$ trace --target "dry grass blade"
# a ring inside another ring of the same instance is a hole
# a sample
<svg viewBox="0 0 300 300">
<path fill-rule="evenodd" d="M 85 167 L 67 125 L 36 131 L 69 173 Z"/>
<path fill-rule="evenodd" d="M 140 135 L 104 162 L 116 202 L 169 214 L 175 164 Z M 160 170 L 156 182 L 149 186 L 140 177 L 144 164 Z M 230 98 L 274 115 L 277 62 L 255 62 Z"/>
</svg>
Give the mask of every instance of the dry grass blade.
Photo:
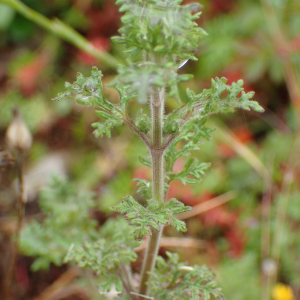
<svg viewBox="0 0 300 300">
<path fill-rule="evenodd" d="M 35 300 L 47 300 L 60 299 L 56 297 L 61 291 L 65 289 L 67 285 L 71 282 L 78 276 L 78 271 L 74 268 L 70 268 L 64 273 L 53 283 L 42 292 Z"/>
<path fill-rule="evenodd" d="M 236 197 L 236 193 L 232 191 L 231 191 L 212 199 L 199 204 L 193 207 L 193 210 L 177 215 L 177 218 L 181 220 L 185 220 L 185 219 L 193 217 L 209 210 L 219 206 L 235 198 Z"/>
<path fill-rule="evenodd" d="M 215 126 L 217 130 L 216 130 L 218 139 L 223 141 L 230 146 L 232 150 L 233 150 L 247 161 L 253 168 L 254 169 L 260 174 L 263 179 L 267 173 L 269 177 L 270 176 L 269 172 L 265 166 L 255 153 L 245 145 L 236 138 L 232 132 L 228 129 L 226 129 L 226 127 L 223 123 L 221 127 L 214 123 L 214 128 Z"/>
<path fill-rule="evenodd" d="M 191 248 L 204 248 L 206 243 L 204 241 L 196 239 L 190 238 L 174 238 L 164 237 L 162 238 L 161 238 L 159 246 L 168 248 L 169 247 Z M 137 252 L 139 252 L 145 250 L 147 246 L 147 242 L 145 239 L 144 241 L 140 246 L 133 249 Z"/>
</svg>

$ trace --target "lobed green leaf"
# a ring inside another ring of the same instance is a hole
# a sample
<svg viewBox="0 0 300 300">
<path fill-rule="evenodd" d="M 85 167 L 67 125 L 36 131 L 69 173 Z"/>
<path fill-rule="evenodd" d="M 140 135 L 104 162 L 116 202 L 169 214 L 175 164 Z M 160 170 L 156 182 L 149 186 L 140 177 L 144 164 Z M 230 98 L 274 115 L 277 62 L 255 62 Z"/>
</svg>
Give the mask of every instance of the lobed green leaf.
<svg viewBox="0 0 300 300">
<path fill-rule="evenodd" d="M 95 203 L 92 198 L 94 194 L 79 190 L 65 179 L 56 177 L 53 177 L 48 187 L 41 192 L 39 204 L 45 217 L 42 222 L 32 221 L 23 228 L 20 238 L 20 247 L 22 252 L 27 255 L 37 257 L 32 265 L 32 269 L 36 270 L 49 268 L 51 263 L 60 266 L 71 244 L 79 244 L 85 238 L 93 239 L 97 236 L 96 229 L 97 222 L 89 217 L 89 209 L 94 207 Z"/>
<path fill-rule="evenodd" d="M 202 299 L 205 300 L 225 300 L 220 288 L 218 288 L 214 280 L 215 276 L 206 266 L 201 266 L 196 265 L 192 267 L 185 266 L 185 264 L 179 262 L 178 254 L 173 254 L 167 251 L 168 261 L 159 256 L 157 259 L 157 263 L 156 267 L 153 271 L 147 284 L 151 288 L 150 295 L 156 299 L 177 300 Z"/>
<path fill-rule="evenodd" d="M 137 254 L 133 249 L 140 244 L 134 239 L 132 229 L 123 218 L 109 219 L 101 228 L 99 234 L 99 239 L 95 241 L 86 241 L 81 245 L 72 245 L 69 250 L 67 255 L 64 261 L 67 262 L 74 261 L 79 267 L 88 268 L 102 276 L 102 280 L 99 286 L 106 291 L 109 291 L 112 287 L 117 285 L 118 290 L 122 290 L 122 283 L 117 274 L 121 263 L 125 265 L 136 260 L 137 258 Z"/>
<path fill-rule="evenodd" d="M 193 158 L 190 158 L 186 163 L 182 171 L 178 173 L 173 173 L 171 172 L 167 174 L 169 180 L 171 181 L 176 180 L 180 180 L 185 185 L 187 184 L 185 183 L 193 184 L 198 183 L 202 178 L 205 174 L 204 171 L 209 168 L 210 164 L 211 163 L 200 163 L 197 159 Z"/>
<path fill-rule="evenodd" d="M 159 223 L 166 225 L 170 223 L 174 226 L 176 230 L 181 231 L 186 231 L 186 227 L 184 222 L 177 219 L 172 215 L 177 214 L 190 210 L 191 210 L 191 207 L 185 205 L 181 202 L 174 198 L 163 204 L 152 200 L 148 200 L 148 205 L 149 206 L 145 207 L 140 204 L 131 196 L 127 196 L 121 203 L 111 208 L 114 211 L 124 214 L 130 225 L 134 226 L 134 231 L 135 235 L 138 240 L 142 239 L 146 235 L 150 235 L 152 234 L 151 230 L 159 230 Z"/>
</svg>

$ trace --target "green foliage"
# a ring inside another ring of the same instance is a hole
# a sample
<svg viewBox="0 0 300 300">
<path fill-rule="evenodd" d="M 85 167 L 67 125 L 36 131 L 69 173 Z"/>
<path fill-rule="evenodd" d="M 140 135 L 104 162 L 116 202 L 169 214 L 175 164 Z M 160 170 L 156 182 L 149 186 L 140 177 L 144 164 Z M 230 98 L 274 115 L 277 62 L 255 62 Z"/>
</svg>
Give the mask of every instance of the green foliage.
<svg viewBox="0 0 300 300">
<path fill-rule="evenodd" d="M 138 116 L 135 121 L 135 124 L 138 130 L 143 133 L 147 134 L 151 129 L 151 122 L 149 117 L 140 110 L 138 114 Z"/>
<path fill-rule="evenodd" d="M 147 52 L 149 55 L 158 54 L 163 54 L 167 56 L 169 61 L 175 63 L 179 59 L 185 60 L 190 59 L 196 60 L 196 58 L 190 53 L 198 47 L 198 43 L 202 37 L 206 34 L 204 30 L 198 26 L 194 20 L 199 18 L 200 13 L 191 14 L 193 12 L 198 11 L 201 7 L 198 3 L 194 3 L 182 6 L 179 5 L 182 1 L 171 1 L 163 2 L 159 0 L 139 2 L 138 0 L 119 0 L 116 4 L 121 5 L 120 12 L 126 12 L 122 19 L 124 26 L 119 30 L 122 36 L 113 38 L 115 42 L 125 44 L 128 53 L 130 53 L 130 58 L 134 60 L 140 57 L 143 51 Z"/>
<path fill-rule="evenodd" d="M 252 109 L 258 112 L 264 112 L 264 110 L 256 101 L 250 100 L 254 97 L 254 92 L 250 92 L 246 93 L 244 91 L 243 84 L 244 84 L 243 80 L 239 80 L 235 83 L 234 81 L 231 85 L 226 85 L 227 79 L 223 77 L 221 79 L 217 78 L 211 80 L 211 89 L 204 89 L 201 93 L 197 95 L 189 89 L 187 89 L 187 95 L 189 99 L 188 106 L 189 110 L 193 110 L 193 114 L 198 114 L 202 116 L 209 116 L 212 114 L 228 112 L 232 112 L 236 108 L 240 108 L 246 110 Z"/>
<path fill-rule="evenodd" d="M 141 194 L 143 198 L 147 199 L 151 199 L 152 197 L 152 182 L 148 180 L 144 179 L 136 178 L 134 178 L 133 181 L 137 182 L 137 186 L 138 188 L 137 193 L 139 193 Z M 164 192 L 167 193 L 169 188 L 169 184 L 168 183 L 164 183 Z"/>
<path fill-rule="evenodd" d="M 149 180 L 137 178 L 136 178 L 132 180 L 137 182 L 137 186 L 138 188 L 137 193 L 140 193 L 143 197 L 143 198 L 147 199 L 151 199 L 152 195 L 152 184 Z"/>
<path fill-rule="evenodd" d="M 108 101 L 105 97 L 103 93 L 102 78 L 103 77 L 102 72 L 97 69 L 97 67 L 93 67 L 92 72 L 90 77 L 85 77 L 79 73 L 77 75 L 77 80 L 72 84 L 66 82 L 65 84 L 66 92 L 59 93 L 57 97 L 52 100 L 57 101 L 66 98 L 75 97 L 76 103 L 86 106 L 92 106 L 100 108 L 102 110 L 95 110 L 97 116 L 105 120 L 105 122 L 97 122 L 92 124 L 92 127 L 96 128 L 94 133 L 97 137 L 105 134 L 109 139 L 111 136 L 111 128 L 122 125 L 122 119 L 124 112 L 124 105 L 126 108 L 126 103 L 129 101 L 131 96 L 126 95 L 126 89 L 117 88 L 117 89 L 120 94 L 120 101 L 121 107 L 114 105 Z"/>
<path fill-rule="evenodd" d="M 183 170 L 178 173 L 174 174 L 174 173 L 170 174 L 169 178 L 167 178 L 171 181 L 176 180 L 181 180 L 181 182 L 185 185 L 186 183 L 193 184 L 198 183 L 201 179 L 204 174 L 205 176 L 204 170 L 206 170 L 210 165 L 210 163 L 200 163 L 197 159 L 193 158 L 190 158 L 186 163 L 183 169 Z M 193 178 L 189 176 L 193 176 L 195 178 Z"/>
<path fill-rule="evenodd" d="M 127 49 L 126 52 L 130 54 L 129 61 L 129 65 L 120 65 L 118 69 L 119 75 L 112 83 L 126 85 L 130 85 L 130 91 L 138 94 L 137 98 L 140 103 L 147 103 L 147 95 L 153 94 L 153 87 L 169 86 L 169 96 L 179 98 L 179 94 L 177 84 L 183 81 L 187 81 L 191 79 L 191 75 L 181 75 L 177 74 L 178 67 L 182 61 L 190 60 L 198 60 L 192 53 L 198 46 L 199 40 L 206 34 L 204 30 L 198 26 L 194 20 L 200 17 L 200 13 L 192 14 L 201 8 L 200 4 L 194 3 L 183 6 L 179 5 L 181 1 L 168 1 L 167 3 L 159 1 L 144 1 L 142 5 L 138 0 L 121 0 L 116 3 L 121 5 L 120 11 L 126 14 L 121 18 L 124 25 L 119 31 L 121 36 L 112 38 L 114 41 L 125 45 Z M 142 54 L 148 57 L 145 62 L 141 58 Z M 160 57 L 165 57 L 162 59 L 155 59 Z"/>
<path fill-rule="evenodd" d="M 189 140 L 201 130 L 199 127 L 193 126 L 194 124 L 187 130 L 191 130 L 186 135 L 182 134 L 181 134 L 175 138 L 173 142 L 170 146 L 165 152 L 166 168 L 169 179 L 177 175 L 172 173 L 173 167 L 177 159 L 181 157 L 187 157 L 191 155 L 191 151 L 195 151 L 200 150 L 199 146 L 200 142 L 199 140 Z M 177 148 L 177 144 L 181 142 L 185 142 L 185 143 L 181 148 L 180 150 L 176 151 Z M 184 169 L 188 169 L 190 167 L 185 167 Z M 187 128 L 183 128 L 183 130 L 185 129 Z"/>
<path fill-rule="evenodd" d="M 118 69 L 119 75 L 111 82 L 109 86 L 114 85 L 121 84 L 126 86 L 130 86 L 129 92 L 137 95 L 138 102 L 142 104 L 146 104 L 148 99 L 148 95 L 153 93 L 153 87 L 163 88 L 165 86 L 169 86 L 169 91 L 168 93 L 169 97 L 174 97 L 178 100 L 180 98 L 178 89 L 177 84 L 184 81 L 188 81 L 192 79 L 192 75 L 184 74 L 181 75 L 177 74 L 177 65 L 168 63 L 160 67 L 156 63 L 148 62 L 141 62 L 139 63 L 131 64 L 130 66 L 120 65 Z"/>
<path fill-rule="evenodd" d="M 241 300 L 239 299 L 247 300 L 260 299 L 261 297 L 260 275 L 257 266 L 257 256 L 253 253 L 249 253 L 240 259 L 228 261 L 224 261 L 219 270 L 218 275 L 218 282 L 221 284 L 223 292 L 226 298 L 232 300 Z M 247 285 L 252 287 L 249 289 L 245 289 L 245 275 L 247 279 Z M 229 277 L 232 280 L 228 280 Z"/>
<path fill-rule="evenodd" d="M 57 97 L 52 100 L 57 101 L 75 96 L 75 98 L 78 103 L 79 104 L 87 106 L 99 106 L 105 110 L 109 110 L 112 108 L 112 104 L 107 101 L 104 97 L 103 93 L 102 78 L 103 77 L 102 72 L 97 69 L 97 67 L 93 67 L 92 72 L 90 77 L 85 77 L 80 73 L 77 74 L 76 81 L 72 84 L 66 82 L 65 84 L 66 92 L 59 93 Z"/>
<path fill-rule="evenodd" d="M 173 118 L 167 118 L 165 122 L 164 123 L 163 131 L 164 135 L 170 134 L 171 135 L 177 135 L 179 132 L 179 125 L 177 121 L 172 119 Z"/>
<path fill-rule="evenodd" d="M 182 157 L 190 157 L 194 151 L 198 151 L 202 140 L 210 138 L 213 129 L 205 126 L 209 117 L 218 113 L 231 112 L 238 108 L 263 112 L 262 108 L 253 100 L 254 92 L 245 93 L 242 79 L 228 86 L 225 78 L 216 78 L 211 80 L 211 87 L 198 94 L 187 88 L 188 103 L 164 117 L 165 96 L 179 99 L 178 83 L 190 80 L 193 76 L 186 74 L 178 74 L 178 69 L 188 60 L 197 60 L 193 54 L 200 40 L 206 33 L 193 21 L 200 16 L 198 4 L 179 5 L 182 1 L 138 0 L 120 0 L 116 3 L 121 5 L 120 11 L 125 13 L 122 19 L 124 25 L 119 31 L 121 36 L 113 38 L 115 42 L 124 44 L 129 57 L 124 65 L 118 65 L 118 75 L 108 86 L 114 87 L 119 92 L 120 102 L 116 105 L 108 101 L 103 94 L 102 81 L 102 74 L 95 66 L 92 71 L 92 76 L 87 78 L 79 74 L 75 83 L 66 85 L 66 92 L 59 94 L 55 100 L 73 96 L 79 104 L 96 107 L 96 115 L 105 121 L 93 124 L 96 136 L 111 135 L 111 129 L 124 123 L 145 143 L 152 160 L 140 156 L 140 163 L 154 169 L 152 174 L 161 174 L 149 181 L 144 179 L 136 179 L 139 193 L 146 199 L 148 205 L 144 206 L 128 195 L 121 203 L 113 206 L 112 210 L 124 214 L 131 227 L 130 231 L 126 226 L 115 223 L 118 230 L 96 241 L 89 240 L 82 245 L 72 247 L 66 259 L 68 261 L 73 260 L 80 266 L 89 268 L 105 277 L 103 286 L 107 291 L 114 284 L 121 288 L 120 264 L 128 264 L 137 258 L 133 250 L 134 237 L 140 241 L 145 235 L 152 235 L 153 230 L 161 231 L 162 225 L 171 225 L 178 231 L 186 231 L 186 224 L 174 216 L 192 209 L 174 198 L 164 202 L 171 181 L 176 180 L 192 184 L 201 181 L 205 170 L 211 165 L 194 158 L 188 158 L 182 170 L 177 173 L 172 172 L 175 162 Z M 140 288 L 145 289 L 147 276 L 152 272 L 148 284 L 155 299 L 225 299 L 213 281 L 214 275 L 205 267 L 188 268 L 178 262 L 178 256 L 169 254 L 169 261 L 158 258 L 158 268 L 152 273 L 153 262 L 145 261 Z M 135 98 L 139 104 L 150 104 L 150 117 L 140 109 L 136 118 L 132 119 L 127 109 L 129 101 Z M 148 257 L 155 257 L 157 253 L 151 253 Z"/>
<path fill-rule="evenodd" d="M 111 83 L 107 84 L 108 87 L 112 87 L 116 89 L 119 95 L 120 106 L 121 106 L 123 112 L 125 112 L 127 107 L 128 102 L 133 99 L 136 98 L 137 94 L 133 93 L 129 93 L 129 90 L 130 86 L 114 84 L 112 81 Z"/>
<path fill-rule="evenodd" d="M 258 214 L 264 180 L 246 161 L 232 153 L 223 153 L 221 142 L 200 145 L 200 141 L 210 138 L 212 128 L 206 127 L 206 120 L 213 114 L 231 111 L 235 108 L 260 110 L 254 102 L 249 102 L 251 94 L 242 94 L 241 81 L 226 87 L 225 79 L 214 79 L 212 88 L 197 94 L 187 89 L 189 103 L 164 117 L 163 132 L 163 142 L 173 141 L 165 150 L 165 193 L 171 180 L 181 180 L 184 184 L 200 182 L 208 166 L 205 162 L 215 160 L 214 153 L 221 153 L 213 167 L 209 172 L 200 187 L 193 187 L 194 195 L 209 191 L 216 195 L 233 189 L 238 195 L 231 205 L 238 207 L 240 219 L 244 229 L 250 232 L 246 250 L 256 251 L 255 256 L 247 255 L 240 260 L 220 262 L 220 273 L 223 278 L 224 294 L 230 299 L 260 299 L 258 263 L 261 248 L 258 244 L 261 230 Z M 130 119 L 130 112 L 126 112 L 128 102 L 138 96 L 139 103 L 147 103 L 155 88 L 165 88 L 168 96 L 179 98 L 177 85 L 181 81 L 188 80 L 190 75 L 177 75 L 177 67 L 182 65 L 189 59 L 195 59 L 194 52 L 201 37 L 206 33 L 193 22 L 200 14 L 193 14 L 198 5 L 179 6 L 179 1 L 172 2 L 121 0 L 120 4 L 126 13 L 123 19 L 125 25 L 120 32 L 121 36 L 114 39 L 126 45 L 112 50 L 121 53 L 125 47 L 131 57 L 124 66 L 119 66 L 119 76 L 111 85 L 119 92 L 120 102 L 117 106 L 109 102 L 102 94 L 101 75 L 84 79 L 68 97 L 75 96 L 79 104 L 95 106 L 97 113 L 103 122 L 94 123 L 96 136 L 111 136 L 111 129 L 122 124 L 124 117 Z M 206 18 L 204 26 L 210 35 L 200 45 L 201 55 L 195 65 L 201 78 L 227 73 L 231 81 L 243 76 L 262 94 L 280 106 L 280 119 L 289 124 L 292 118 L 283 114 L 287 101 L 283 103 L 278 95 L 285 93 L 283 60 L 293 63 L 296 74 L 300 64 L 299 39 L 300 17 L 298 0 L 276 0 L 272 1 L 229 1 L 233 6 L 231 12 L 219 13 L 228 6 L 214 1 L 205 1 L 209 11 L 213 11 L 213 19 Z M 45 211 L 48 216 L 41 224 L 34 221 L 25 239 L 25 249 L 39 256 L 33 267 L 47 266 L 50 260 L 60 265 L 62 254 L 71 242 L 82 243 L 81 239 L 91 238 L 90 234 L 73 236 L 74 231 L 80 231 L 85 222 L 76 217 L 73 225 L 63 226 L 55 223 L 54 214 Z M 293 168 L 294 161 L 290 151 L 294 147 L 295 135 L 269 114 L 264 119 L 277 129 L 270 134 L 266 133 L 266 126 L 259 125 L 260 136 L 264 141 L 260 148 L 252 144 L 248 145 L 272 171 L 272 196 L 282 187 L 285 171 Z M 16 57 L 11 50 L 14 44 L 26 40 L 26 48 L 29 44 L 28 37 L 35 36 L 32 24 L 3 4 L 0 9 L 0 26 L 3 36 L 0 42 L 5 53 L 7 48 L 13 61 L 9 64 L 9 80 L 14 88 L 20 77 L 14 77 L 19 69 L 37 58 L 38 51 L 24 54 L 25 46 Z M 298 262 L 299 244 L 299 187 L 296 182 L 291 187 L 280 260 L 279 278 L 299 286 L 299 266 Z M 24 113 L 24 118 L 33 131 L 40 130 L 40 123 L 46 119 L 50 127 L 53 111 L 40 95 L 31 99 L 25 99 L 15 92 L 4 95 L 0 112 L 1 127 L 5 127 L 11 117 L 11 108 L 16 102 Z M 69 1 L 55 1 L 50 8 L 36 0 L 29 3 L 33 9 L 37 8 L 49 16 L 58 13 L 71 25 L 83 31 L 92 19 L 88 19 L 77 7 L 69 5 Z M 127 172 L 120 172 L 105 186 L 99 205 L 102 213 L 132 189 Z M 98 185 L 97 165 L 93 162 L 96 157 L 90 156 L 87 166 L 86 159 L 77 159 L 75 169 L 85 181 L 92 177 L 92 186 Z M 150 139 L 152 134 L 148 116 L 141 114 L 131 121 L 138 131 Z M 152 182 L 138 178 L 138 192 L 146 199 L 152 199 Z M 279 26 L 267 28 L 267 18 L 273 11 L 267 7 L 265 15 L 261 6 L 268 2 L 272 3 Z M 174 162 L 182 156 L 186 159 L 185 165 L 179 173 L 173 173 Z M 124 158 L 130 155 L 130 165 L 134 161 L 132 157 L 142 154 L 140 148 L 131 146 Z M 55 59 L 50 60 L 52 72 L 60 75 L 68 69 L 63 63 L 61 70 L 56 70 Z M 152 168 L 151 159 L 140 157 L 140 163 Z M 39 81 L 38 90 L 44 87 L 53 92 L 48 82 Z M 89 241 L 89 249 L 96 248 L 98 253 L 102 251 L 101 247 Z M 60 113 L 66 116 L 71 110 L 70 102 L 64 102 L 69 106 Z M 71 214 L 62 215 L 51 207 L 60 216 L 56 219 L 69 218 L 72 225 Z M 60 208 L 63 197 L 50 200 Z M 52 56 L 55 51 L 47 46 L 46 55 Z M 253 288 L 248 291 L 243 288 L 245 281 Z M 120 282 L 119 278 L 112 276 L 106 280 Z M 46 222 L 51 215 L 55 228 Z M 288 195 L 281 195 L 271 203 L 279 201 Z M 195 157 L 200 147 L 202 152 L 197 159 L 189 157 Z M 85 130 L 81 123 L 81 136 L 85 137 Z M 271 37 L 279 35 L 274 46 Z M 102 108 L 97 101 L 104 97 Z M 247 127 L 253 125 L 246 116 Z M 60 60 L 65 51 L 58 51 Z M 5 32 L 11 22 L 13 26 Z M 285 41 L 281 46 L 281 35 Z M 276 216 L 272 214 L 272 225 Z M 92 173 L 89 164 L 94 165 Z M 48 94 L 44 88 L 42 94 Z"/>
<path fill-rule="evenodd" d="M 64 261 L 66 262 L 75 261 L 78 265 L 80 267 L 88 268 L 94 271 L 98 275 L 102 275 L 103 280 L 100 284 L 100 288 L 107 292 L 115 285 L 118 290 L 122 290 L 122 282 L 119 275 L 120 264 L 129 264 L 137 259 L 137 255 L 133 249 L 140 244 L 134 239 L 133 230 L 124 219 L 120 217 L 116 219 L 109 219 L 101 228 L 99 234 L 99 239 L 93 242 L 89 241 L 84 242 L 82 245 L 72 245 Z"/>
<path fill-rule="evenodd" d="M 276 85 L 284 80 L 284 69 L 277 50 L 271 37 L 275 38 L 277 43 L 278 32 L 273 25 L 268 29 L 268 19 L 272 14 L 268 15 L 264 14 L 264 10 L 269 11 L 274 10 L 267 4 L 272 2 L 249 1 L 237 1 L 235 8 L 231 12 L 224 14 L 220 14 L 205 23 L 205 28 L 209 34 L 206 38 L 201 41 L 201 55 L 197 64 L 197 75 L 203 78 L 209 78 L 215 74 L 227 69 L 230 66 L 240 70 L 242 65 L 242 71 L 247 80 L 253 82 L 258 82 L 264 79 L 267 74 Z M 298 30 L 300 22 L 299 13 L 299 6 L 297 0 L 285 1 L 272 1 L 274 9 L 278 23 L 278 27 L 287 40 L 292 41 L 298 34 Z M 299 51 L 295 51 L 292 56 L 295 66 L 299 67 L 300 58 Z"/>
<path fill-rule="evenodd" d="M 170 180 L 180 180 L 184 183 L 196 183 L 201 179 L 200 174 L 204 175 L 204 170 L 208 168 L 209 164 L 199 163 L 190 159 L 186 164 L 182 172 L 173 175 L 172 171 L 174 164 L 179 157 L 186 157 L 191 155 L 191 151 L 199 150 L 199 143 L 202 138 L 208 139 L 213 129 L 204 126 L 209 116 L 217 113 L 232 112 L 236 108 L 241 108 L 247 110 L 252 109 L 259 112 L 264 112 L 263 108 L 255 101 L 250 100 L 254 96 L 254 92 L 245 93 L 243 87 L 243 81 L 241 80 L 230 85 L 226 84 L 227 80 L 223 78 L 212 79 L 212 85 L 210 89 L 206 89 L 197 95 L 191 90 L 187 88 L 188 103 L 177 110 L 169 114 L 166 118 L 166 124 L 177 122 L 182 124 L 176 137 L 170 147 L 166 150 L 165 154 L 167 175 Z M 184 145 L 177 151 L 177 144 L 184 141 Z M 192 175 L 196 178 L 192 179 L 186 175 Z"/>
<path fill-rule="evenodd" d="M 112 210 L 125 214 L 125 218 L 129 221 L 129 224 L 135 228 L 134 233 L 137 239 L 139 240 L 143 238 L 145 234 L 151 235 L 151 229 L 159 230 L 159 223 L 164 225 L 171 224 L 178 231 L 186 231 L 186 227 L 184 222 L 177 219 L 174 215 L 182 213 L 186 211 L 191 210 L 191 207 L 185 205 L 181 202 L 173 198 L 164 204 L 162 203 L 158 203 L 152 200 L 147 201 L 149 206 L 145 207 L 140 204 L 131 196 L 127 196 L 121 203 L 113 207 L 112 206 Z"/>
<path fill-rule="evenodd" d="M 95 204 L 92 198 L 93 194 L 89 192 L 79 191 L 65 179 L 54 177 L 48 187 L 41 192 L 39 203 L 42 211 L 46 216 L 42 223 L 35 221 L 30 222 L 22 231 L 20 239 L 20 247 L 23 253 L 30 256 L 35 256 L 39 257 L 34 262 L 32 266 L 33 270 L 45 269 L 49 268 L 50 262 L 60 266 L 71 244 L 79 244 L 83 239 L 88 238 L 92 239 L 96 237 L 96 221 L 91 219 L 89 215 L 89 209 L 93 208 Z"/>
<path fill-rule="evenodd" d="M 111 136 L 111 130 L 114 126 L 115 127 L 122 125 L 122 119 L 120 114 L 113 115 L 115 114 L 110 114 L 100 111 L 96 111 L 97 116 L 102 118 L 106 120 L 104 123 L 100 122 L 93 123 L 91 127 L 96 128 L 94 132 L 95 136 L 97 137 L 101 136 L 102 137 L 105 133 L 108 138 L 112 137 Z"/>
<path fill-rule="evenodd" d="M 201 266 L 196 265 L 192 267 L 188 267 L 183 263 L 179 263 L 178 254 L 173 254 L 167 251 L 168 261 L 164 260 L 161 256 L 157 258 L 157 268 L 152 273 L 148 285 L 151 286 L 151 295 L 156 299 L 164 299 L 181 300 L 198 299 L 209 300 L 220 299 L 225 299 L 220 290 L 216 285 L 216 282 L 213 280 L 215 276 L 206 266 Z"/>
</svg>

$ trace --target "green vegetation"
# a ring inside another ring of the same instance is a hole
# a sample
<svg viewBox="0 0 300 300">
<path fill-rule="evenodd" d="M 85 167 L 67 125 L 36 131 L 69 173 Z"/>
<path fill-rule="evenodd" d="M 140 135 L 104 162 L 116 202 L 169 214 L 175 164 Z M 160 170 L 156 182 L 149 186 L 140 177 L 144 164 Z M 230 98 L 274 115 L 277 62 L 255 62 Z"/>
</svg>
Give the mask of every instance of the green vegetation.
<svg viewBox="0 0 300 300">
<path fill-rule="evenodd" d="M 17 104 L 34 136 L 33 145 L 25 168 L 30 167 L 54 153 L 64 159 L 57 171 L 68 174 L 70 181 L 55 175 L 39 195 L 37 208 L 35 196 L 29 197 L 19 247 L 24 255 L 33 257 L 32 269 L 38 272 L 68 263 L 69 270 L 79 265 L 77 286 L 84 286 L 86 295 L 95 300 L 114 296 L 120 299 L 172 299 L 188 299 L 277 300 L 297 299 L 300 290 L 298 254 L 300 250 L 298 233 L 300 224 L 298 172 L 300 147 L 298 130 L 300 58 L 299 35 L 300 18 L 298 0 L 229 1 L 223 4 L 216 1 L 203 1 L 203 13 L 199 22 L 199 3 L 183 5 L 178 2 L 119 0 L 123 26 L 110 45 L 110 35 L 115 35 L 119 17 L 114 5 L 108 1 L 70 4 L 68 0 L 54 1 L 52 7 L 43 6 L 39 1 L 0 0 L 0 29 L 4 35 L 0 45 L 6 55 L 19 47 L 4 64 L 6 73 L 1 90 L 0 126 L 4 129 L 9 123 L 12 105 Z M 3 181 L 4 192 L 0 194 L 0 212 L 14 218 L 14 206 L 8 202 L 8 183 Z M 222 206 L 221 196 L 229 191 L 236 195 L 234 201 Z M 267 110 L 264 114 L 242 112 L 229 114 L 240 108 L 245 111 L 263 112 L 258 102 Z M 18 289 L 14 289 L 15 299 L 24 297 Z M 65 83 L 65 91 L 61 93 L 64 80 L 72 82 L 78 70 L 74 83 Z M 1 167 L 6 166 L 5 155 L 1 155 Z M 284 294 L 280 281 L 288 286 Z M 38 297 L 38 288 L 31 294 Z M 30 276 L 30 286 L 35 285 Z"/>
</svg>

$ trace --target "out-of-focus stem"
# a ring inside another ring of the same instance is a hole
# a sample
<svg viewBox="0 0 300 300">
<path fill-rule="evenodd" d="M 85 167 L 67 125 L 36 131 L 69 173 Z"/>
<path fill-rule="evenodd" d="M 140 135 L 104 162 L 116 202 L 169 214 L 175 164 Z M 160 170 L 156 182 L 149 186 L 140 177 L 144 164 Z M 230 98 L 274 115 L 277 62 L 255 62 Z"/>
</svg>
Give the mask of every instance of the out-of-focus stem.
<svg viewBox="0 0 300 300">
<path fill-rule="evenodd" d="M 64 40 L 72 44 L 81 50 L 91 55 L 97 59 L 101 61 L 107 66 L 111 68 L 116 68 L 118 61 L 111 55 L 105 51 L 101 51 L 96 48 L 81 35 L 71 27 L 64 23 L 58 19 L 50 20 L 44 16 L 28 7 L 19 0 L 0 0 L 0 3 L 10 6 L 22 15 L 28 19 L 42 27 L 48 31 L 58 36 Z"/>
<path fill-rule="evenodd" d="M 272 183 L 272 179 L 269 174 L 265 174 L 264 179 L 264 191 L 262 200 L 261 219 L 262 217 L 261 236 L 261 242 L 262 272 L 262 300 L 270 300 L 271 278 L 271 273 L 268 266 L 265 265 L 269 262 L 270 253 L 270 249 L 271 239 L 270 235 L 271 221 L 271 201 Z M 274 169 L 271 166 L 270 170 Z"/>
<path fill-rule="evenodd" d="M 18 196 L 18 217 L 16 230 L 15 235 L 15 239 L 13 244 L 12 255 L 12 260 L 11 260 L 6 279 L 5 292 L 5 300 L 9 300 L 10 298 L 14 276 L 15 270 L 18 254 L 18 247 L 21 229 L 24 216 L 25 200 L 24 184 L 23 167 L 23 157 L 19 153 L 18 157 L 16 167 L 17 165 L 18 179 L 18 189 L 19 187 Z"/>
<path fill-rule="evenodd" d="M 130 268 L 130 266 L 125 265 L 121 263 L 120 265 L 120 269 L 123 275 L 126 280 L 128 288 L 129 288 L 130 292 L 135 292 L 135 290 L 132 276 L 132 272 Z"/>
</svg>

